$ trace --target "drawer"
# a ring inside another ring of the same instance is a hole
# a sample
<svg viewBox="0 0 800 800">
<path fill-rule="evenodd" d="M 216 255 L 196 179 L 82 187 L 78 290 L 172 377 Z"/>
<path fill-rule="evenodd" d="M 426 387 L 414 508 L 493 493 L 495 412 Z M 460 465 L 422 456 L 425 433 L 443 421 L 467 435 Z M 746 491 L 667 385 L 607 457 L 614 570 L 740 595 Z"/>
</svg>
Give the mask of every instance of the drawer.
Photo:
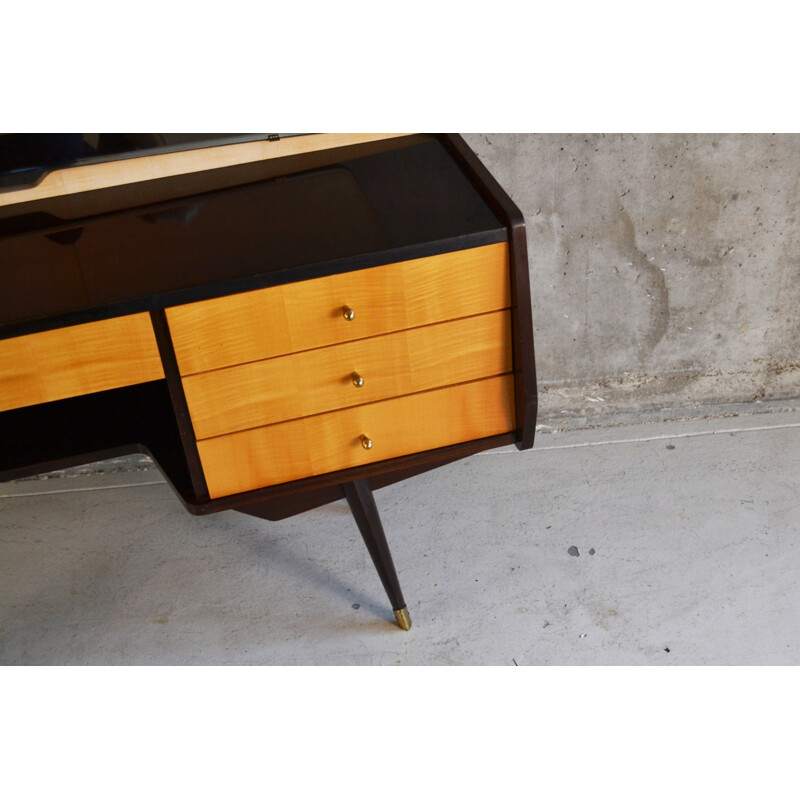
<svg viewBox="0 0 800 800">
<path fill-rule="evenodd" d="M 180 372 L 187 375 L 330 345 L 511 307 L 507 243 L 501 243 L 288 284 L 170 308 L 166 311 Z M 355 312 L 349 321 L 343 314 L 344 306 Z"/>
<path fill-rule="evenodd" d="M 0 340 L 0 411 L 43 403 L 165 378 L 149 314 L 142 313 Z"/>
<path fill-rule="evenodd" d="M 183 383 L 196 438 L 201 439 L 337 409 L 511 372 L 510 312 L 500 311 L 346 343 L 185 377 Z M 354 373 L 364 383 L 357 387 Z"/>
<path fill-rule="evenodd" d="M 211 498 L 215 498 L 458 443 L 511 431 L 514 427 L 513 376 L 506 375 L 378 402 L 204 440 L 197 444 Z M 368 437 L 373 445 L 367 450 L 362 444 L 361 435 Z"/>
</svg>

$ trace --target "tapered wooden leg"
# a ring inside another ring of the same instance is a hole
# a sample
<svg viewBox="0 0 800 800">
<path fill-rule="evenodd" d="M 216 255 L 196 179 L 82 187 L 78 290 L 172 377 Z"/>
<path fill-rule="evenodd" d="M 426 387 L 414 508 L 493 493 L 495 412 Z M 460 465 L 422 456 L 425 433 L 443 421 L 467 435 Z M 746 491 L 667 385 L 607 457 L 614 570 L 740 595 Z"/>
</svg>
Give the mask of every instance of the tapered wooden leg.
<svg viewBox="0 0 800 800">
<path fill-rule="evenodd" d="M 393 608 L 398 625 L 405 630 L 410 629 L 411 623 L 407 608 L 402 593 L 383 528 L 372 492 L 366 480 L 359 480 L 343 485 L 346 498 Z"/>
</svg>

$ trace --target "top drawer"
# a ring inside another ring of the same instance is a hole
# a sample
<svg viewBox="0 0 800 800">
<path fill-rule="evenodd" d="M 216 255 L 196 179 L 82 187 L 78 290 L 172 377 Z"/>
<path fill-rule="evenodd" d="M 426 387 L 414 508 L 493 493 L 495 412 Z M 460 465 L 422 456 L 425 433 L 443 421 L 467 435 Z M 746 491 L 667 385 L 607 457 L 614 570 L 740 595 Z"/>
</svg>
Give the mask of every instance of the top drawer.
<svg viewBox="0 0 800 800">
<path fill-rule="evenodd" d="M 167 309 L 167 316 L 181 375 L 186 375 L 467 316 L 510 307 L 510 292 L 507 243 L 501 243 L 233 295 Z M 344 308 L 352 309 L 352 319 L 345 318 Z"/>
</svg>

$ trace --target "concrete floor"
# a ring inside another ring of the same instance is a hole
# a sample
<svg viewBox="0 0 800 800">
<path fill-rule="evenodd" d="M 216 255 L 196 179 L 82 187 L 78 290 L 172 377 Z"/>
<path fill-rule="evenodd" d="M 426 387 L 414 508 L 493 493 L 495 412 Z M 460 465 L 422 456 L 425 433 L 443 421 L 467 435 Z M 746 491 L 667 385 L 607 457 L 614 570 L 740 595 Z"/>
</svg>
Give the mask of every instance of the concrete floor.
<svg viewBox="0 0 800 800">
<path fill-rule="evenodd" d="M 344 501 L 274 524 L 232 512 L 199 518 L 189 515 L 153 468 L 54 477 L 0 485 L 0 663 L 4 665 L 236 665 L 795 665 L 800 663 L 800 410 L 764 409 L 764 413 L 540 432 L 534 450 L 522 454 L 510 448 L 477 456 L 375 493 L 414 625 L 408 633 L 396 627 L 385 595 Z"/>
</svg>

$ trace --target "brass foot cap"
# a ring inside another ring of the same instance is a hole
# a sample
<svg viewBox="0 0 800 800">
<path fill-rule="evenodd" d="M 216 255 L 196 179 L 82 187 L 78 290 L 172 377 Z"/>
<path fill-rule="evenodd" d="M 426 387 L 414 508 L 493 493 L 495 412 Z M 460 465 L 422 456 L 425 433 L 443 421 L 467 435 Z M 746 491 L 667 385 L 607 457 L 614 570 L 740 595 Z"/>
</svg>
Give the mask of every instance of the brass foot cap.
<svg viewBox="0 0 800 800">
<path fill-rule="evenodd" d="M 405 606 L 400 610 L 395 609 L 394 612 L 397 622 L 400 628 L 407 631 L 411 626 L 411 621 L 407 606 Z"/>
</svg>

